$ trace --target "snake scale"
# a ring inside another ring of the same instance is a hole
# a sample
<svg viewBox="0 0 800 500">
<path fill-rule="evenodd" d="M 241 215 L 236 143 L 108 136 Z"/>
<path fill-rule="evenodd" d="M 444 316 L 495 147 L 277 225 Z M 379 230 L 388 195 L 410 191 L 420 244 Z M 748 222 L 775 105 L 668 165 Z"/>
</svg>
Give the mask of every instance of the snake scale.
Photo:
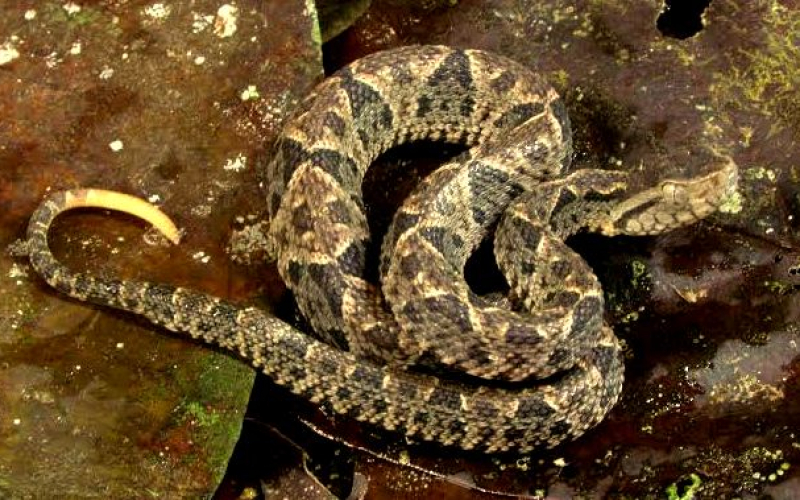
<svg viewBox="0 0 800 500">
<path fill-rule="evenodd" d="M 311 336 L 258 309 L 237 305 L 203 293 L 161 284 L 105 279 L 67 269 L 49 253 L 47 231 L 56 215 L 78 206 L 96 206 L 132 212 L 154 224 L 176 243 L 179 232 L 161 212 L 140 199 L 95 189 L 58 192 L 45 199 L 30 219 L 27 238 L 30 263 L 51 286 L 75 298 L 137 313 L 162 326 L 234 352 L 293 392 L 338 413 L 416 438 L 488 452 L 525 452 L 575 438 L 602 420 L 619 396 L 624 376 L 619 343 L 603 319 L 603 292 L 589 266 L 562 241 L 579 230 L 615 235 L 657 234 L 692 223 L 712 213 L 735 188 L 737 171 L 732 161 L 710 174 L 686 180 L 666 180 L 639 193 L 629 193 L 625 173 L 600 170 L 569 171 L 571 144 L 569 121 L 561 98 L 538 74 L 507 58 L 482 51 L 435 46 L 411 46 L 377 53 L 356 61 L 322 82 L 297 108 L 260 168 L 278 269 L 316 335 Z M 367 168 L 380 154 L 397 145 L 421 139 L 467 145 L 467 152 L 427 176 L 396 214 L 382 245 L 380 285 L 365 280 L 365 248 L 370 239 L 361 186 Z M 464 263 L 480 242 L 493 230 L 495 256 L 511 287 L 507 300 L 475 295 L 463 278 Z"/>
</svg>

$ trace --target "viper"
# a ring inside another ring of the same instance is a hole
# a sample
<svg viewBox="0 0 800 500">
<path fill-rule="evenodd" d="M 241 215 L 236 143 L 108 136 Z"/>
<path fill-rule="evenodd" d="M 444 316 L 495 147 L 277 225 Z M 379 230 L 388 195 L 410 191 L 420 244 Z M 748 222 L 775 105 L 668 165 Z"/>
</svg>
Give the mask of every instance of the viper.
<svg viewBox="0 0 800 500">
<path fill-rule="evenodd" d="M 151 222 L 176 244 L 180 233 L 168 217 L 142 199 L 98 189 L 79 189 L 51 194 L 31 216 L 27 236 L 30 263 L 49 284 L 70 297 L 136 313 L 159 325 L 231 351 L 295 393 L 339 413 L 420 439 L 490 452 L 523 452 L 575 438 L 602 420 L 619 398 L 623 382 L 623 364 L 618 340 L 603 319 L 603 292 L 589 265 L 563 241 L 580 230 L 608 235 L 653 235 L 684 227 L 712 214 L 736 188 L 737 168 L 729 159 L 713 172 L 685 180 L 667 179 L 644 191 L 631 192 L 627 173 L 597 169 L 571 170 L 572 143 L 569 120 L 563 101 L 539 74 L 505 57 L 487 52 L 438 46 L 410 46 L 372 54 L 345 67 L 319 85 L 298 106 L 259 168 L 270 225 L 270 243 L 279 271 L 313 332 L 306 333 L 265 312 L 194 291 L 163 284 L 108 279 L 72 271 L 58 262 L 48 249 L 47 232 L 54 218 L 75 207 L 103 207 L 129 212 Z M 394 146 L 421 140 L 465 145 L 467 151 L 426 177 L 398 210 L 382 244 L 379 284 L 366 279 L 366 250 L 371 239 L 361 187 L 365 172 L 378 156 Z M 509 296 L 501 300 L 475 294 L 464 279 L 464 264 L 480 243 L 493 231 L 495 257 L 509 284 Z"/>
</svg>

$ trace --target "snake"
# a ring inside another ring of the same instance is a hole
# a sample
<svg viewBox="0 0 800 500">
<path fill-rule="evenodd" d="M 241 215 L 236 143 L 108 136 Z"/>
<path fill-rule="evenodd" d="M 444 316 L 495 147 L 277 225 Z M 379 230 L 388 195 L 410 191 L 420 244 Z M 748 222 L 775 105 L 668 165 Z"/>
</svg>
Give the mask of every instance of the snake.
<svg viewBox="0 0 800 500">
<path fill-rule="evenodd" d="M 633 191 L 628 173 L 601 169 L 571 169 L 572 137 L 565 103 L 542 75 L 504 56 L 486 51 L 440 46 L 407 46 L 370 54 L 335 72 L 300 101 L 257 168 L 264 194 L 270 245 L 278 270 L 311 330 L 306 332 L 265 311 L 173 285 L 102 277 L 67 269 L 50 252 L 47 233 L 57 215 L 77 207 L 99 207 L 131 213 L 153 224 L 173 243 L 180 241 L 179 228 L 159 209 L 137 197 L 95 188 L 77 188 L 48 194 L 32 215 L 26 232 L 29 263 L 51 287 L 76 299 L 123 310 L 237 355 L 281 385 L 325 409 L 421 441 L 485 452 L 526 453 L 579 437 L 602 421 L 619 399 L 625 378 L 620 342 L 603 318 L 604 293 L 592 269 L 564 240 L 581 231 L 607 235 L 656 235 L 694 223 L 717 211 L 737 186 L 737 167 L 730 159 L 715 171 L 687 179 L 665 179 L 649 189 Z M 387 150 L 416 140 L 463 145 L 466 151 L 425 177 L 397 211 L 381 245 L 378 279 L 368 279 L 366 249 L 372 240 L 362 188 L 365 171 Z M 495 258 L 509 285 L 504 297 L 476 294 L 464 278 L 464 264 L 486 238 L 492 238 Z"/>
</svg>

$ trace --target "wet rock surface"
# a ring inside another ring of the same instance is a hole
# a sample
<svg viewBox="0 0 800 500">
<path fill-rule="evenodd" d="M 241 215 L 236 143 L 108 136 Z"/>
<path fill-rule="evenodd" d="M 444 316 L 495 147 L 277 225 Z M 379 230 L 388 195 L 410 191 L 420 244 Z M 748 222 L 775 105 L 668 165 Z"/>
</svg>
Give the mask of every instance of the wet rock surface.
<svg viewBox="0 0 800 500">
<path fill-rule="evenodd" d="M 234 299 L 250 298 L 263 286 L 279 294 L 281 284 L 247 279 L 252 270 L 233 266 L 224 248 L 234 222 L 260 210 L 252 159 L 280 122 L 286 103 L 298 98 L 321 77 L 316 27 L 306 6 L 239 2 L 232 4 L 202 2 L 4 2 L 0 19 L 0 237 L 0 421 L 0 498 L 203 498 L 216 490 L 239 434 L 254 377 L 253 371 L 236 359 L 173 336 L 126 315 L 87 306 L 57 295 L 35 276 L 23 259 L 15 259 L 4 250 L 23 234 L 27 218 L 47 191 L 86 185 L 116 189 L 150 199 L 174 217 L 184 234 L 182 245 L 173 249 L 154 242 L 151 232 L 131 218 L 96 212 L 68 214 L 50 232 L 54 251 L 69 266 L 109 276 L 172 282 Z"/>
<path fill-rule="evenodd" d="M 721 212 L 698 226 L 650 239 L 578 237 L 572 242 L 594 266 L 606 290 L 608 319 L 627 344 L 626 383 L 621 401 L 602 425 L 571 444 L 527 456 L 483 456 L 423 445 L 319 411 L 258 376 L 243 419 L 253 374 L 244 364 L 123 316 L 62 299 L 36 280 L 23 260 L 0 255 L 0 496 L 46 498 L 61 492 L 79 498 L 101 490 L 108 498 L 193 497 L 211 494 L 229 462 L 217 498 L 397 498 L 493 498 L 499 493 L 552 498 L 796 498 L 800 460 L 797 267 L 798 178 L 800 18 L 793 1 L 712 2 L 701 12 L 665 14 L 662 2 L 510 0 L 435 2 L 413 8 L 396 0 L 375 0 L 354 25 L 326 44 L 320 62 L 313 13 L 305 2 L 212 4 L 92 2 L 3 6 L 0 36 L 0 107 L 9 118 L 0 123 L 0 242 L 4 247 L 22 235 L 26 219 L 47 188 L 99 185 L 155 198 L 187 233 L 179 249 L 144 243 L 142 226 L 128 218 L 95 213 L 66 215 L 52 233 L 53 247 L 68 265 L 113 275 L 167 281 L 258 304 L 301 324 L 273 269 L 247 257 L 259 247 L 260 200 L 252 167 L 295 102 L 326 72 L 375 50 L 411 43 L 439 43 L 498 51 L 544 72 L 566 98 L 576 135 L 576 166 L 632 171 L 635 186 L 648 186 L 665 177 L 689 176 L 715 169 L 713 151 L 730 154 L 741 169 L 740 193 Z M 388 156 L 368 179 L 373 227 L 383 227 L 398 201 L 443 153 L 422 148 Z M 228 463 L 240 424 L 244 430 Z"/>
</svg>

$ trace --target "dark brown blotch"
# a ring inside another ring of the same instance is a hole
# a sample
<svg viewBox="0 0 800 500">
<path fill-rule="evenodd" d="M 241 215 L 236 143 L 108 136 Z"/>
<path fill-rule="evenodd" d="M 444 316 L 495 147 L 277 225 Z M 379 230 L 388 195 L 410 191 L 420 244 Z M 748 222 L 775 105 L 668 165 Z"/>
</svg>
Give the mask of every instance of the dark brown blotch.
<svg viewBox="0 0 800 500">
<path fill-rule="evenodd" d="M 442 438 L 454 438 L 461 439 L 466 433 L 467 423 L 460 419 L 453 419 L 448 421 L 444 424 L 444 428 L 442 434 Z"/>
<path fill-rule="evenodd" d="M 596 296 L 585 296 L 577 302 L 573 310 L 573 322 L 571 328 L 570 335 L 579 338 L 592 331 L 596 331 L 601 325 L 603 309 L 603 302 L 601 298 Z"/>
<path fill-rule="evenodd" d="M 314 212 L 307 202 L 305 202 L 295 207 L 291 212 L 291 226 L 294 233 L 301 235 L 308 232 L 313 232 L 316 226 L 315 222 L 317 219 Z"/>
<path fill-rule="evenodd" d="M 381 136 L 381 130 L 391 130 L 393 123 L 393 114 L 390 108 L 378 91 L 369 85 L 355 78 L 351 70 L 346 69 L 341 72 L 340 84 L 348 96 L 353 118 L 357 125 L 359 137 L 367 150 L 371 149 L 374 139 Z"/>
<path fill-rule="evenodd" d="M 557 420 L 550 425 L 548 435 L 553 438 L 558 438 L 559 442 L 565 437 L 575 436 L 575 431 L 572 424 L 565 420 Z"/>
<path fill-rule="evenodd" d="M 564 260 L 554 260 L 556 261 L 551 261 L 548 267 L 549 275 L 552 281 L 561 282 L 571 274 L 572 267 L 568 261 Z"/>
<path fill-rule="evenodd" d="M 549 355 L 547 365 L 557 367 L 565 367 L 569 364 L 573 364 L 576 358 L 575 352 L 565 348 L 556 347 Z"/>
<path fill-rule="evenodd" d="M 412 227 L 416 226 L 420 219 L 418 214 L 406 212 L 401 210 L 397 214 L 393 222 L 392 230 L 398 237 Z"/>
<path fill-rule="evenodd" d="M 450 54 L 445 57 L 433 73 L 429 78 L 427 84 L 432 87 L 443 87 L 448 88 L 459 87 L 463 89 L 469 89 L 474 88 L 474 82 L 471 70 L 471 66 L 468 56 L 461 50 L 453 50 Z"/>
<path fill-rule="evenodd" d="M 289 260 L 287 268 L 287 275 L 283 277 L 287 281 L 287 285 L 292 288 L 299 286 L 300 282 L 305 274 L 305 266 L 302 264 L 294 260 Z"/>
<path fill-rule="evenodd" d="M 427 81 L 428 86 L 434 89 L 445 89 L 448 94 L 453 94 L 456 87 L 462 90 L 454 93 L 463 96 L 462 100 L 458 103 L 459 107 L 459 111 L 462 116 L 469 116 L 473 113 L 475 102 L 471 96 L 475 93 L 474 81 L 471 70 L 471 65 L 469 59 L 463 51 L 459 50 L 454 50 L 447 56 L 446 56 Z M 449 106 L 448 100 L 442 100 L 440 106 Z"/>
<path fill-rule="evenodd" d="M 172 286 L 164 284 L 149 284 L 143 291 L 141 298 L 142 305 L 148 317 L 155 320 L 160 323 L 172 323 L 177 308 L 173 303 L 173 298 L 176 292 L 176 288 Z M 190 310 L 193 315 L 197 314 L 197 310 Z"/>
<path fill-rule="evenodd" d="M 519 346 L 524 346 L 528 349 L 532 349 L 541 344 L 542 339 L 536 331 L 537 330 L 531 328 L 531 325 L 516 318 L 512 320 L 507 328 L 505 336 L 505 341 L 507 344 Z"/>
<path fill-rule="evenodd" d="M 412 278 L 424 270 L 426 265 L 418 254 L 417 252 L 406 255 L 396 255 L 392 258 L 398 262 L 401 275 L 405 277 L 410 277 Z"/>
<path fill-rule="evenodd" d="M 324 292 L 324 300 L 327 304 L 331 313 L 338 316 L 341 315 L 341 312 L 344 290 L 348 287 L 340 270 L 329 264 L 323 264 L 311 263 L 306 266 L 306 270 L 307 278 L 314 282 L 321 293 Z"/>
<path fill-rule="evenodd" d="M 430 113 L 432 109 L 432 100 L 428 95 L 423 95 L 418 98 L 417 103 L 417 110 L 416 114 L 418 118 L 424 117 Z"/>
<path fill-rule="evenodd" d="M 427 402 L 428 404 L 439 408 L 443 408 L 453 413 L 460 412 L 461 402 L 460 393 L 448 387 L 436 386 L 429 396 Z"/>
<path fill-rule="evenodd" d="M 499 117 L 494 123 L 495 127 L 505 130 L 509 130 L 518 126 L 534 116 L 541 114 L 544 110 L 544 105 L 540 102 L 536 102 L 534 103 L 529 103 L 519 104 L 514 106 Z"/>
<path fill-rule="evenodd" d="M 346 125 L 345 120 L 333 111 L 329 111 L 324 114 L 323 119 L 323 126 L 329 130 L 338 138 L 343 138 L 345 134 L 346 130 Z"/>
<path fill-rule="evenodd" d="M 361 177 L 359 174 L 359 170 L 354 160 L 338 151 L 331 149 L 316 149 L 308 155 L 309 160 L 312 164 L 328 173 L 335 178 L 338 183 L 348 190 L 351 190 L 361 182 Z"/>
<path fill-rule="evenodd" d="M 498 93 L 502 94 L 507 92 L 513 87 L 517 80 L 517 76 L 513 71 L 507 70 L 502 73 L 497 77 L 490 81 L 490 85 L 493 90 Z"/>
<path fill-rule="evenodd" d="M 526 248 L 532 250 L 537 249 L 543 235 L 542 234 L 541 229 L 526 222 L 520 222 L 516 227 L 516 233 L 518 236 L 519 243 Z"/>
<path fill-rule="evenodd" d="M 544 401 L 541 393 L 532 393 L 520 397 L 518 409 L 514 418 L 519 420 L 540 422 L 550 420 L 556 411 Z"/>
<path fill-rule="evenodd" d="M 548 297 L 547 304 L 550 307 L 558 307 L 571 308 L 580 300 L 581 296 L 575 292 L 567 290 L 559 290 Z"/>
<path fill-rule="evenodd" d="M 463 249 L 464 245 L 464 240 L 457 234 L 453 231 L 443 227 L 425 227 L 420 232 L 421 236 L 433 246 L 438 252 L 444 256 L 447 261 L 456 265 L 455 258 L 459 251 Z"/>
<path fill-rule="evenodd" d="M 273 337 L 276 356 L 278 356 L 283 361 L 281 371 L 288 371 L 297 376 L 296 380 L 303 380 L 306 376 L 306 370 L 302 368 L 305 363 L 305 359 L 308 349 L 308 344 L 305 342 L 298 341 L 298 337 L 290 335 L 281 335 Z"/>
<path fill-rule="evenodd" d="M 498 420 L 499 412 L 495 405 L 483 398 L 472 398 L 469 403 L 470 403 L 472 412 L 477 415 L 479 421 L 486 422 L 493 422 Z"/>
<path fill-rule="evenodd" d="M 354 241 L 337 257 L 337 262 L 343 273 L 358 277 L 363 276 L 365 265 L 365 245 L 360 241 Z"/>
<path fill-rule="evenodd" d="M 551 212 L 550 218 L 553 218 L 562 212 L 571 208 L 578 199 L 577 195 L 565 186 L 559 190 L 558 198 Z"/>
<path fill-rule="evenodd" d="M 450 295 L 441 295 L 434 297 L 429 297 L 416 301 L 410 301 L 403 306 L 402 313 L 406 318 L 414 324 L 427 324 L 432 318 L 436 318 L 441 324 L 449 325 L 449 329 L 463 332 L 467 332 L 473 329 L 469 317 L 469 310 L 457 297 Z"/>
<path fill-rule="evenodd" d="M 213 332 L 218 333 L 221 337 L 226 336 L 235 336 L 237 328 L 237 319 L 240 309 L 231 304 L 224 302 L 216 302 L 209 308 L 204 308 L 207 312 L 202 314 L 203 322 L 206 326 L 209 332 Z"/>
</svg>

